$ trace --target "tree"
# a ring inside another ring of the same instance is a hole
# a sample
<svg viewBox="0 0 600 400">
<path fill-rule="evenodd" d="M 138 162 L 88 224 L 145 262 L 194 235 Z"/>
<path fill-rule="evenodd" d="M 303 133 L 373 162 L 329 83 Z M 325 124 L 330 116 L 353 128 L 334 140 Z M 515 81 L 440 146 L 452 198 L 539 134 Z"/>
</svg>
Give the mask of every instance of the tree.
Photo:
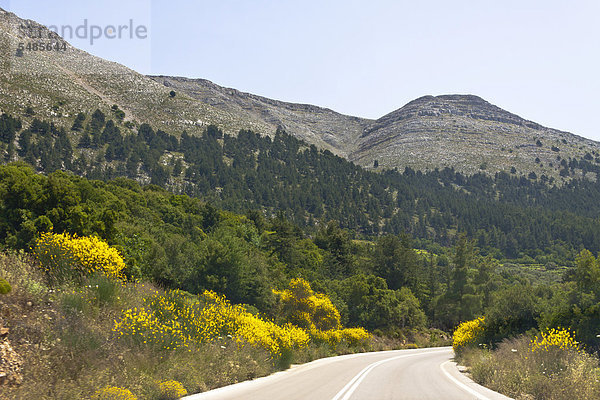
<svg viewBox="0 0 600 400">
<path fill-rule="evenodd" d="M 289 264 L 294 262 L 293 257 L 296 242 L 299 237 L 299 235 L 294 226 L 284 217 L 283 213 L 280 212 L 271 222 L 268 232 L 263 236 L 266 244 L 272 250 L 272 254 L 276 254 L 280 260 Z"/>
<path fill-rule="evenodd" d="M 530 172 L 528 176 L 528 179 L 532 180 L 536 180 L 537 178 L 537 174 L 534 172 Z"/>
<path fill-rule="evenodd" d="M 13 118 L 5 113 L 0 116 L 0 141 L 6 143 L 10 144 L 15 140 L 16 134 L 22 127 L 22 124 L 20 119 Z"/>
<path fill-rule="evenodd" d="M 351 240 L 348 232 L 340 228 L 337 222 L 331 221 L 319 230 L 315 239 L 315 244 L 319 247 L 327 251 L 326 263 L 330 276 L 335 277 L 345 277 L 350 275 L 354 268 L 353 258 L 351 252 Z"/>
<path fill-rule="evenodd" d="M 348 311 L 348 324 L 358 326 L 363 326 L 369 329 L 382 329 L 390 331 L 405 327 L 414 328 L 424 326 L 426 318 L 417 299 L 407 287 L 399 290 L 392 290 L 388 288 L 384 279 L 371 275 L 359 274 L 346 279 L 340 282 L 340 286 L 336 291 L 347 305 Z"/>
<path fill-rule="evenodd" d="M 493 292 L 490 303 L 485 310 L 485 337 L 487 342 L 496 343 L 504 339 L 516 336 L 524 333 L 533 328 L 536 328 L 542 307 L 540 298 L 536 297 L 534 288 L 527 284 L 517 283 L 510 286 L 506 286 Z"/>
<path fill-rule="evenodd" d="M 597 259 L 592 254 L 590 251 L 583 249 L 576 258 L 576 271 L 575 276 L 578 287 L 583 291 L 589 291 L 594 289 L 598 289 L 598 285 L 600 282 L 600 266 Z"/>
<path fill-rule="evenodd" d="M 178 159 L 175 163 L 174 167 L 173 168 L 172 175 L 175 177 L 179 177 L 183 171 L 183 163 L 182 159 Z"/>
<path fill-rule="evenodd" d="M 82 130 L 83 128 L 83 123 L 85 120 L 85 114 L 80 112 L 76 117 L 73 124 L 71 128 L 72 131 L 76 131 L 78 132 Z"/>
<path fill-rule="evenodd" d="M 468 282 L 468 271 L 474 256 L 474 242 L 467 239 L 466 235 L 461 234 L 455 247 L 454 252 L 453 263 L 454 269 L 451 290 L 451 294 L 455 299 L 460 300 L 465 293 L 465 288 Z"/>
<path fill-rule="evenodd" d="M 90 123 L 90 128 L 92 133 L 96 134 L 100 133 L 105 124 L 105 114 L 97 108 L 92 115 Z"/>
<path fill-rule="evenodd" d="M 92 143 L 92 140 L 88 132 L 84 132 L 81 137 L 79 142 L 78 145 L 79 148 L 87 148 L 91 147 Z"/>
<path fill-rule="evenodd" d="M 413 248 L 411 240 L 408 235 L 404 234 L 400 237 L 393 235 L 385 235 L 378 239 L 373 255 L 374 267 L 375 272 L 386 280 L 388 286 L 392 289 L 399 289 L 404 286 L 408 286 L 414 291 L 417 287 L 418 278 L 417 273 L 420 265 L 418 257 Z"/>
</svg>

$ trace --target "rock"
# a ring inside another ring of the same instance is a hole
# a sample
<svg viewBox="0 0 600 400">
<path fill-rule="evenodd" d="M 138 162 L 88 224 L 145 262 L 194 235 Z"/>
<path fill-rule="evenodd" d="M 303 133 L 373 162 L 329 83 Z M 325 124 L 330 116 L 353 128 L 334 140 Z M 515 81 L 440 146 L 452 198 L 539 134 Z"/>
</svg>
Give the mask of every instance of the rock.
<svg viewBox="0 0 600 400">
<path fill-rule="evenodd" d="M 0 343 L 0 387 L 4 386 L 19 385 L 23 382 L 22 367 L 23 361 L 19 354 L 14 350 L 8 338 L 4 338 Z"/>
</svg>

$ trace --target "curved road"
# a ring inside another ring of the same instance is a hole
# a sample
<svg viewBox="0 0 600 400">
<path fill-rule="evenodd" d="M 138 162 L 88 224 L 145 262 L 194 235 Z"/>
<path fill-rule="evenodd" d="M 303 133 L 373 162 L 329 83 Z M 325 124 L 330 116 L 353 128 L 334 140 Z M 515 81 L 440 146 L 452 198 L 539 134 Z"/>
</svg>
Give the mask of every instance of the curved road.
<svg viewBox="0 0 600 400">
<path fill-rule="evenodd" d="M 186 397 L 185 400 L 228 400 L 232 399 L 255 400 L 354 400 L 429 399 L 436 400 L 473 399 L 486 400 L 507 399 L 509 398 L 478 385 L 460 373 L 452 361 L 453 353 L 450 347 L 402 350 L 355 354 L 321 359 L 261 378 Z"/>
</svg>

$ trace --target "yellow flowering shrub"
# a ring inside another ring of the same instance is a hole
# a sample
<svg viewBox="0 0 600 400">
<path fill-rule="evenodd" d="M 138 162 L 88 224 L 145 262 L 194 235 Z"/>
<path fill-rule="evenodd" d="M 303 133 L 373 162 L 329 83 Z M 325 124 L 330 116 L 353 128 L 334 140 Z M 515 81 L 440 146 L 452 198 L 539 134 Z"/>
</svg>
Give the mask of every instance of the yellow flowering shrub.
<svg viewBox="0 0 600 400">
<path fill-rule="evenodd" d="M 341 340 L 346 342 L 351 346 L 357 346 L 366 343 L 370 337 L 370 335 L 362 326 L 357 328 L 347 328 L 340 330 Z"/>
<path fill-rule="evenodd" d="M 47 233 L 42 233 L 36 242 L 34 250 L 37 258 L 49 276 L 60 281 L 61 280 L 76 278 L 96 273 L 100 273 L 110 277 L 121 278 L 125 264 L 122 257 L 115 248 L 110 246 L 103 240 L 95 236 L 79 237 L 65 233 L 61 234 Z"/>
<path fill-rule="evenodd" d="M 309 332 L 311 337 L 315 342 L 326 343 L 333 347 L 342 342 L 346 343 L 350 346 L 357 346 L 366 344 L 371 335 L 363 328 L 354 328 L 334 329 L 323 331 L 313 327 Z"/>
<path fill-rule="evenodd" d="M 269 351 L 273 357 L 279 357 L 290 350 L 305 348 L 311 340 L 329 343 L 332 347 L 342 342 L 352 346 L 364 344 L 370 337 L 369 333 L 362 328 L 340 329 L 339 314 L 327 296 L 313 293 L 309 285 L 297 280 L 292 289 L 280 292 L 285 297 L 295 298 L 304 291 L 305 298 L 314 297 L 302 305 L 310 304 L 306 311 L 295 313 L 295 317 L 302 316 L 308 323 L 308 330 L 291 322 L 280 325 L 274 322 L 249 313 L 243 306 L 231 304 L 224 296 L 208 291 L 197 297 L 175 290 L 162 294 L 156 294 L 145 299 L 143 307 L 124 310 L 120 318 L 116 320 L 113 329 L 116 334 L 142 345 L 154 345 L 166 350 L 185 348 L 198 344 L 212 342 L 228 335 L 239 347 L 247 344 L 261 347 Z M 317 326 L 332 326 L 330 329 L 322 330 Z M 319 325 L 312 322 L 316 320 Z"/>
<path fill-rule="evenodd" d="M 453 334 L 453 339 L 452 346 L 455 352 L 463 348 L 471 345 L 475 345 L 481 338 L 484 331 L 484 316 L 479 318 L 461 323 L 455 330 Z"/>
<path fill-rule="evenodd" d="M 280 291 L 272 290 L 279 298 L 282 304 L 282 311 L 285 319 L 290 323 L 306 329 L 310 334 L 311 338 L 317 342 L 326 343 L 333 347 L 341 342 L 345 342 L 351 346 L 356 346 L 365 343 L 370 337 L 369 333 L 363 328 L 351 328 L 341 329 L 340 313 L 327 296 L 321 293 L 317 293 L 312 290 L 309 283 L 301 278 L 290 280 L 289 288 Z"/>
<path fill-rule="evenodd" d="M 240 314 L 237 318 L 238 328 L 235 335 L 237 342 L 244 342 L 257 345 L 267 349 L 275 356 L 280 356 L 285 349 L 303 348 L 308 345 L 310 338 L 306 331 L 291 324 L 278 325 L 271 321 L 263 320 L 252 315 L 248 313 Z"/>
<path fill-rule="evenodd" d="M 297 278 L 290 281 L 289 287 L 281 291 L 272 290 L 279 297 L 283 307 L 283 313 L 286 319 L 293 324 L 306 329 L 312 329 L 313 326 L 320 330 L 340 329 L 340 315 L 337 309 L 326 295 L 319 293 L 315 293 L 311 288 L 309 283 L 301 278 Z"/>
<path fill-rule="evenodd" d="M 336 329 L 329 330 L 325 331 L 317 329 L 313 327 L 309 330 L 311 338 L 318 343 L 326 343 L 333 347 L 335 347 L 341 340 L 341 335 L 340 330 Z"/>
<path fill-rule="evenodd" d="M 137 400 L 137 398 L 132 392 L 127 389 L 116 387 L 108 387 L 103 389 L 96 392 L 92 398 L 94 400 Z"/>
<path fill-rule="evenodd" d="M 580 344 L 575 339 L 569 330 L 561 328 L 553 328 L 544 332 L 532 339 L 530 346 L 532 352 L 547 351 L 554 350 L 554 349 L 580 351 Z"/>
<path fill-rule="evenodd" d="M 280 325 L 253 315 L 240 305 L 232 305 L 225 297 L 209 291 L 204 292 L 200 297 L 200 301 L 192 299 L 179 291 L 170 291 L 163 295 L 155 295 L 145 300 L 145 307 L 125 310 L 119 321 L 115 321 L 114 330 L 118 335 L 133 338 L 137 343 L 150 344 L 157 344 L 167 350 L 188 347 L 193 344 L 210 342 L 227 335 L 231 336 L 239 345 L 250 344 L 265 348 L 274 356 L 280 355 L 286 349 L 307 347 L 310 337 L 305 331 L 290 324 Z"/>
<path fill-rule="evenodd" d="M 159 396 L 160 400 L 176 400 L 182 397 L 187 395 L 187 391 L 180 382 L 173 380 L 161 382 L 158 384 L 160 393 Z"/>
</svg>

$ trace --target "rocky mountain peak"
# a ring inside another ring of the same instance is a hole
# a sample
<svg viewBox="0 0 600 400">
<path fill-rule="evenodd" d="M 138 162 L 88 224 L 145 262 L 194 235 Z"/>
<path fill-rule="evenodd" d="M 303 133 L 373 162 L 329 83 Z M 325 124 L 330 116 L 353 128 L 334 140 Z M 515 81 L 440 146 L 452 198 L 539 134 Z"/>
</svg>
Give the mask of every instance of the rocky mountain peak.
<svg viewBox="0 0 600 400">
<path fill-rule="evenodd" d="M 436 96 L 428 95 L 420 97 L 408 103 L 404 106 L 380 118 L 370 125 L 366 127 L 363 132 L 362 137 L 368 136 L 369 134 L 386 126 L 401 121 L 413 118 L 428 118 L 461 117 L 478 120 L 492 121 L 528 127 L 534 129 L 541 129 L 540 125 L 522 118 L 498 107 L 475 95 L 449 94 Z"/>
<path fill-rule="evenodd" d="M 544 127 L 505 110 L 475 95 L 451 94 L 435 96 L 423 96 L 365 126 L 354 150 L 348 158 L 361 165 L 368 166 L 376 165 L 380 168 L 409 167 L 416 169 L 442 168 L 448 166 L 469 174 L 482 171 L 515 170 L 525 174 L 534 171 L 539 176 L 557 176 L 560 168 L 558 161 L 565 157 L 582 157 L 587 153 L 593 153 L 598 147 L 598 143 L 564 132 Z"/>
</svg>

